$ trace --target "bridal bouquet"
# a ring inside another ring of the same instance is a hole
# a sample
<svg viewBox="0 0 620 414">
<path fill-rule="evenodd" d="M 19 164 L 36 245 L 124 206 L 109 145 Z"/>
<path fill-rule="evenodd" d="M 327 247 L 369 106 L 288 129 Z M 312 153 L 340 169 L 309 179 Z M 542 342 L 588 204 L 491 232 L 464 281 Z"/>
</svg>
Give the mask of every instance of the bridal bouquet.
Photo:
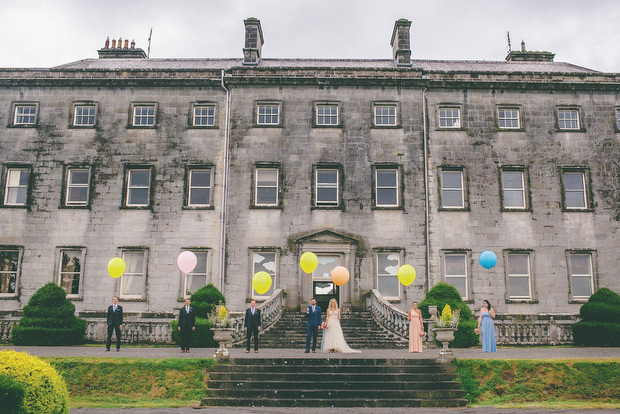
<svg viewBox="0 0 620 414">
<path fill-rule="evenodd" d="M 319 327 L 319 329 L 324 329 L 328 328 L 328 327 L 327 323 L 323 322 Z"/>
</svg>

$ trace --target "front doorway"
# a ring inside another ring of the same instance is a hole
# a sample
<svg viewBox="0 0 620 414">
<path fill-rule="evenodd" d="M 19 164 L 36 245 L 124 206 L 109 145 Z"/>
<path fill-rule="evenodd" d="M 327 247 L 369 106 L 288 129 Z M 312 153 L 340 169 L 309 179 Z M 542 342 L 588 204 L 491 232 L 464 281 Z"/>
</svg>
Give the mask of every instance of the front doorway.
<svg viewBox="0 0 620 414">
<path fill-rule="evenodd" d="M 321 309 L 324 315 L 329 305 L 329 302 L 332 298 L 336 300 L 340 307 L 340 302 L 339 287 L 331 281 L 331 271 L 336 267 L 340 265 L 341 259 L 340 255 L 317 254 L 318 264 L 312 275 L 313 282 L 312 285 L 312 295 L 316 298 L 317 304 Z"/>
</svg>

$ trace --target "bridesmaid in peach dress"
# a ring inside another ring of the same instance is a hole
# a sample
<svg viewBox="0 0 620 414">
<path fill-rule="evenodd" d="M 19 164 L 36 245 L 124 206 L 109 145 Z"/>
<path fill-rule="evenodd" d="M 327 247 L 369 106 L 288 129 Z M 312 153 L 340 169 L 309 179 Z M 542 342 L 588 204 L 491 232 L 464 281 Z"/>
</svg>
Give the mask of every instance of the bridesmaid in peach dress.
<svg viewBox="0 0 620 414">
<path fill-rule="evenodd" d="M 423 350 L 422 343 L 422 339 L 425 334 L 423 331 L 423 322 L 422 315 L 421 311 L 417 308 L 418 304 L 417 302 L 413 302 L 412 307 L 408 312 L 408 317 L 407 317 L 410 322 L 409 337 L 409 353 L 421 353 Z"/>
</svg>

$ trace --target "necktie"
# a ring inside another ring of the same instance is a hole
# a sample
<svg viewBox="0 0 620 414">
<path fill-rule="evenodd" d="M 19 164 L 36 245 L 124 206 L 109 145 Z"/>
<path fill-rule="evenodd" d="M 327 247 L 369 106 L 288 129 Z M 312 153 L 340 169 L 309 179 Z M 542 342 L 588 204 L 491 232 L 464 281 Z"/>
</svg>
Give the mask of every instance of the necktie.
<svg viewBox="0 0 620 414">
<path fill-rule="evenodd" d="M 113 306 L 113 310 L 115 313 L 116 309 L 116 305 Z"/>
<path fill-rule="evenodd" d="M 313 308 L 313 312 L 315 312 L 315 306 L 313 306 L 312 310 Z"/>
<path fill-rule="evenodd" d="M 251 311 L 252 315 L 254 315 L 255 311 L 253 307 Z"/>
<path fill-rule="evenodd" d="M 186 307 L 186 313 L 189 313 L 189 307 Z"/>
</svg>

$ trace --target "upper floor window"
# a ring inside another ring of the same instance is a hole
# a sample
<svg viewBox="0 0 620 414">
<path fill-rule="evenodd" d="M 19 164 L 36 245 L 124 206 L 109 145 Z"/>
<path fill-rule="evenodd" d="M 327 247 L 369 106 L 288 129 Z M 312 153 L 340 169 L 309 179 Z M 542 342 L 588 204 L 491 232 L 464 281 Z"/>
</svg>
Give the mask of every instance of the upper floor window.
<svg viewBox="0 0 620 414">
<path fill-rule="evenodd" d="M 520 170 L 504 169 L 501 172 L 502 193 L 503 209 L 527 209 L 526 185 L 525 172 L 523 169 Z"/>
<path fill-rule="evenodd" d="M 187 196 L 187 201 L 186 205 L 189 207 L 207 207 L 211 205 L 212 175 L 212 168 L 204 167 L 191 167 L 188 169 Z"/>
<path fill-rule="evenodd" d="M 400 298 L 400 285 L 397 274 L 398 269 L 400 266 L 400 252 L 396 251 L 389 251 L 387 252 L 377 252 L 376 256 L 377 264 L 377 288 L 383 297 L 390 299 L 396 299 Z"/>
<path fill-rule="evenodd" d="M 563 194 L 564 201 L 563 205 L 565 210 L 589 209 L 586 174 L 585 171 L 573 170 L 562 170 Z"/>
<path fill-rule="evenodd" d="M 315 204 L 328 206 L 329 205 L 335 206 L 339 205 L 339 168 L 329 168 L 317 167 L 315 171 L 315 187 L 316 191 Z"/>
<path fill-rule="evenodd" d="M 279 182 L 279 168 L 273 168 L 257 167 L 255 171 L 254 206 L 277 206 L 279 203 L 278 196 L 279 190 L 278 186 Z"/>
<path fill-rule="evenodd" d="M 277 267 L 277 251 L 271 250 L 256 250 L 251 252 L 252 256 L 252 273 L 250 276 L 251 279 L 255 273 L 262 271 L 266 272 L 271 276 L 272 280 L 271 286 L 267 292 L 260 294 L 252 288 L 252 298 L 270 297 L 276 287 Z M 250 281 L 250 285 L 252 285 L 251 280 Z"/>
<path fill-rule="evenodd" d="M 60 249 L 60 259 L 58 273 L 58 283 L 65 291 L 68 297 L 77 297 L 80 292 L 80 286 L 83 273 L 84 249 L 81 248 L 77 249 Z"/>
<path fill-rule="evenodd" d="M 375 175 L 374 179 L 375 185 L 375 207 L 381 207 L 392 208 L 400 206 L 400 185 L 399 172 L 398 168 L 378 167 L 374 169 Z"/>
<path fill-rule="evenodd" d="M 464 181 L 463 170 L 455 169 L 442 168 L 440 177 L 441 193 L 441 208 L 448 209 L 460 209 L 465 208 L 465 200 Z"/>
<path fill-rule="evenodd" d="M 149 167 L 142 167 L 138 168 L 129 168 L 126 173 L 126 191 L 125 206 L 130 207 L 145 207 L 150 205 L 151 170 Z"/>
<path fill-rule="evenodd" d="M 592 260 L 592 254 L 588 252 L 587 253 L 577 252 L 568 252 L 569 262 L 570 288 L 572 299 L 581 300 L 587 300 L 592 294 L 594 290 L 594 282 Z"/>
<path fill-rule="evenodd" d="M 95 125 L 96 105 L 74 105 L 74 111 L 73 126 L 82 127 L 91 127 Z"/>
<path fill-rule="evenodd" d="M 6 182 L 4 200 L 4 206 L 27 206 L 28 192 L 29 168 L 6 168 Z"/>
<path fill-rule="evenodd" d="M 197 104 L 193 106 L 192 126 L 197 127 L 211 127 L 215 126 L 215 105 L 203 105 Z"/>
<path fill-rule="evenodd" d="M 280 107 L 279 103 L 257 103 L 257 125 L 280 125 Z"/>
<path fill-rule="evenodd" d="M 498 108 L 498 129 L 521 129 L 520 120 L 520 113 L 519 108 Z"/>
<path fill-rule="evenodd" d="M 22 255 L 22 248 L 0 246 L 0 296 L 14 296 L 17 292 L 17 288 L 19 279 L 20 267 L 20 262 Z"/>
<path fill-rule="evenodd" d="M 558 122 L 558 130 L 578 130 L 581 128 L 580 124 L 579 113 L 579 109 L 563 109 L 561 108 L 557 110 Z"/>
<path fill-rule="evenodd" d="M 455 287 L 458 291 L 463 299 L 464 300 L 468 299 L 469 284 L 468 279 L 467 254 L 464 252 L 460 252 L 456 253 L 444 253 L 444 270 L 445 282 Z"/>
<path fill-rule="evenodd" d="M 616 118 L 616 130 L 620 130 L 620 108 L 617 107 L 615 110 Z"/>
<path fill-rule="evenodd" d="M 87 206 L 89 203 L 90 170 L 91 168 L 75 167 L 71 167 L 67 169 L 66 176 L 66 191 L 65 206 Z"/>
<path fill-rule="evenodd" d="M 461 120 L 461 113 L 459 107 L 439 107 L 439 128 L 461 128 L 462 123 Z"/>
<path fill-rule="evenodd" d="M 374 126 L 397 126 L 397 104 L 374 104 Z"/>
<path fill-rule="evenodd" d="M 37 112 L 37 105 L 33 104 L 14 104 L 14 112 L 13 125 L 16 126 L 22 125 L 23 126 L 33 126 L 36 124 Z"/>
<path fill-rule="evenodd" d="M 122 258 L 126 264 L 126 269 L 120 278 L 120 282 L 119 293 L 121 298 L 134 299 L 143 299 L 146 295 L 146 273 L 147 253 L 147 249 L 131 249 L 122 249 Z"/>
<path fill-rule="evenodd" d="M 315 121 L 317 126 L 335 126 L 339 125 L 339 109 L 337 104 L 316 104 L 316 119 Z"/>
<path fill-rule="evenodd" d="M 133 107 L 132 126 L 137 127 L 151 127 L 155 126 L 155 118 L 156 106 L 152 104 L 145 105 L 139 104 L 135 104 Z"/>
<path fill-rule="evenodd" d="M 512 252 L 506 254 L 507 263 L 508 295 L 509 299 L 524 300 L 532 299 L 531 288 L 531 273 L 530 254 L 527 252 Z"/>
<path fill-rule="evenodd" d="M 208 250 L 191 250 L 196 256 L 197 260 L 197 264 L 193 271 L 183 276 L 183 298 L 188 299 L 195 292 L 206 285 L 208 281 L 208 269 L 207 265 L 208 257 Z"/>
</svg>

